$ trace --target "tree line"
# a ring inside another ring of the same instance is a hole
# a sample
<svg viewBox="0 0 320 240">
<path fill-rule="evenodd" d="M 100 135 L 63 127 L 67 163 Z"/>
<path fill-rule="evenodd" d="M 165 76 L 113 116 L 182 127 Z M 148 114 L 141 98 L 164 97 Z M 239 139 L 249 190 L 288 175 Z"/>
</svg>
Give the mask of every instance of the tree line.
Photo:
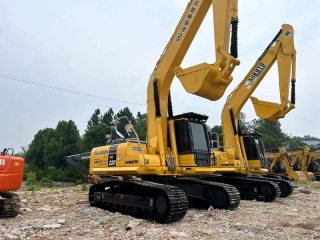
<svg viewBox="0 0 320 240">
<path fill-rule="evenodd" d="M 246 116 L 244 113 L 240 113 L 239 120 L 239 126 L 243 134 L 244 133 L 259 133 L 263 135 L 262 139 L 264 143 L 265 148 L 268 149 L 282 147 L 289 149 L 296 149 L 308 145 L 302 141 L 309 140 L 320 140 L 320 139 L 309 135 L 304 135 L 303 137 L 297 136 L 291 136 L 291 134 L 286 133 L 282 130 L 280 121 L 274 123 L 268 122 L 262 119 L 254 119 L 250 121 L 246 121 Z M 214 125 L 211 130 L 220 134 L 222 133 L 222 125 Z M 314 147 L 310 145 L 311 149 Z"/>
<path fill-rule="evenodd" d="M 21 147 L 21 151 L 15 155 L 25 158 L 25 176 L 30 172 L 34 175 L 37 180 L 68 181 L 74 182 L 83 180 L 82 175 L 66 164 L 64 156 L 76 154 L 83 152 L 90 152 L 94 147 L 106 145 L 106 135 L 111 133 L 111 126 L 114 126 L 113 121 L 115 117 L 119 118 L 125 115 L 133 125 L 141 140 L 145 140 L 147 133 L 147 114 L 138 112 L 135 117 L 127 106 L 115 114 L 111 107 L 107 112 L 103 113 L 97 108 L 88 121 L 84 134 L 80 135 L 78 128 L 73 120 L 66 121 L 62 120 L 58 122 L 56 128 L 49 128 L 41 129 L 35 134 L 31 143 L 27 146 Z M 307 134 L 303 137 L 293 136 L 282 131 L 280 122 L 269 123 L 261 119 L 254 119 L 250 121 L 246 121 L 245 113 L 241 113 L 239 120 L 240 127 L 243 133 L 257 132 L 262 134 L 264 143 L 266 149 L 283 146 L 290 149 L 301 147 L 306 145 L 302 140 L 320 140 Z M 126 137 L 125 126 L 128 123 L 126 119 L 121 119 L 117 125 L 117 130 Z M 221 134 L 222 129 L 221 125 L 215 125 L 210 130 Z"/>
</svg>

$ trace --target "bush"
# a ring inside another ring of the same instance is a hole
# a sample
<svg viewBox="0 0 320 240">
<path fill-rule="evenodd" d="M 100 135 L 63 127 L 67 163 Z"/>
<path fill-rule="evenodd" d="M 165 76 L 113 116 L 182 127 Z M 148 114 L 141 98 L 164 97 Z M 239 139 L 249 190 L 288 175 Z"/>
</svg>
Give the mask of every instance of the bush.
<svg viewBox="0 0 320 240">
<path fill-rule="evenodd" d="M 88 189 L 89 189 L 87 184 L 83 183 L 82 185 L 82 189 L 80 190 L 84 191 L 88 191 Z"/>
<path fill-rule="evenodd" d="M 48 178 L 54 181 L 58 181 L 56 180 L 57 176 L 57 169 L 53 166 L 49 166 L 46 171 L 46 174 L 47 178 Z"/>
<path fill-rule="evenodd" d="M 25 170 L 25 178 L 28 179 L 28 174 L 30 174 L 30 177 L 29 184 L 27 181 L 27 185 L 33 185 L 37 183 L 37 181 L 42 181 L 42 179 L 45 179 L 44 181 L 50 185 L 48 181 L 46 179 L 48 179 L 52 181 L 63 182 L 71 182 L 79 184 L 81 184 L 87 180 L 82 176 L 83 175 L 68 165 L 66 168 L 57 168 L 53 166 L 48 166 L 42 170 L 36 168 L 32 168 L 32 172 L 30 166 L 28 171 L 28 169 Z M 31 180 L 32 183 L 30 183 Z"/>
<path fill-rule="evenodd" d="M 81 179 L 77 179 L 75 183 L 78 185 L 82 184 L 83 182 L 83 180 Z"/>
<path fill-rule="evenodd" d="M 40 185 L 43 187 L 50 187 L 48 188 L 53 187 L 53 183 L 52 180 L 46 177 L 43 177 L 40 181 Z"/>
<path fill-rule="evenodd" d="M 25 175 L 27 175 L 27 179 L 26 182 L 27 186 L 29 186 L 36 185 L 37 181 L 36 173 L 34 172 L 29 172 Z"/>
<path fill-rule="evenodd" d="M 29 191 L 36 191 L 40 189 L 35 185 L 31 185 L 29 186 L 28 186 L 26 190 Z"/>
</svg>

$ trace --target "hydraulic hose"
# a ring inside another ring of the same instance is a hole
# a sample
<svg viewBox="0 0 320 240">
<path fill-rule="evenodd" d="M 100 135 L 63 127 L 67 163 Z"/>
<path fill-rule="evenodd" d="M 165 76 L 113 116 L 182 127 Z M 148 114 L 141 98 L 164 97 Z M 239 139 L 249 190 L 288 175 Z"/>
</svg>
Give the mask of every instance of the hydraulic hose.
<svg viewBox="0 0 320 240">
<path fill-rule="evenodd" d="M 156 118 L 161 117 L 160 106 L 159 95 L 158 88 L 158 84 L 156 80 L 153 81 L 154 95 L 155 111 Z"/>
<path fill-rule="evenodd" d="M 294 104 L 295 104 L 295 82 L 297 81 L 292 79 L 291 82 L 291 103 Z"/>
<path fill-rule="evenodd" d="M 231 39 L 230 50 L 231 54 L 234 58 L 238 58 L 238 19 L 236 18 L 237 19 L 232 19 L 231 24 L 231 28 L 232 30 L 231 35 Z"/>
<path fill-rule="evenodd" d="M 173 119 L 173 109 L 172 107 L 171 94 L 169 90 L 168 101 L 168 119 Z"/>
</svg>

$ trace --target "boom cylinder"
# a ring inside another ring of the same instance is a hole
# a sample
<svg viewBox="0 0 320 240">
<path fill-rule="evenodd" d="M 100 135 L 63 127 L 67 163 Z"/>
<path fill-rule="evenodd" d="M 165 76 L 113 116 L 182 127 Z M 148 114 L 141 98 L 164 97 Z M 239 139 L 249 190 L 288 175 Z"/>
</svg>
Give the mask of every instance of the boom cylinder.
<svg viewBox="0 0 320 240">
<path fill-rule="evenodd" d="M 238 19 L 232 19 L 231 24 L 232 31 L 231 36 L 230 52 L 231 54 L 234 58 L 238 58 Z"/>
</svg>

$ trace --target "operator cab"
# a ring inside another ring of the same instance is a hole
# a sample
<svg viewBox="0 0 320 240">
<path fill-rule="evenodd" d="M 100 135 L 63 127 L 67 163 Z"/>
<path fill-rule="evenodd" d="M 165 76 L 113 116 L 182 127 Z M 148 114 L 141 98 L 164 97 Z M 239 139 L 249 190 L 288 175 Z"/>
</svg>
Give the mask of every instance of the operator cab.
<svg viewBox="0 0 320 240">
<path fill-rule="evenodd" d="M 265 155 L 265 148 L 263 142 L 260 138 L 262 137 L 262 134 L 256 133 L 250 133 L 248 134 L 244 134 L 242 135 L 244 146 L 246 153 L 247 158 L 249 161 L 252 160 L 260 160 L 260 166 L 267 166 L 267 159 Z"/>
<path fill-rule="evenodd" d="M 9 149 L 5 148 L 4 149 L 1 153 L 0 151 L 0 155 L 7 156 L 14 156 L 14 149 L 12 148 L 7 148 Z"/>
<path fill-rule="evenodd" d="M 177 149 L 179 155 L 194 154 L 195 163 L 199 166 L 206 166 L 210 165 L 210 154 L 209 137 L 207 128 L 206 123 L 208 116 L 190 112 L 188 113 L 184 113 L 179 115 L 173 116 L 174 122 L 175 135 L 176 139 Z M 168 137 L 169 147 L 170 145 L 170 137 Z"/>
<path fill-rule="evenodd" d="M 308 166 L 307 171 L 308 172 L 318 173 L 320 168 L 320 166 L 318 162 L 316 161 L 311 162 Z"/>
<path fill-rule="evenodd" d="M 297 157 L 297 159 L 293 166 L 293 170 L 296 171 L 302 171 L 302 159 L 299 157 Z"/>
<path fill-rule="evenodd" d="M 275 173 L 287 173 L 285 167 L 280 159 L 277 159 L 277 161 L 275 165 L 273 170 L 274 170 Z"/>
</svg>

